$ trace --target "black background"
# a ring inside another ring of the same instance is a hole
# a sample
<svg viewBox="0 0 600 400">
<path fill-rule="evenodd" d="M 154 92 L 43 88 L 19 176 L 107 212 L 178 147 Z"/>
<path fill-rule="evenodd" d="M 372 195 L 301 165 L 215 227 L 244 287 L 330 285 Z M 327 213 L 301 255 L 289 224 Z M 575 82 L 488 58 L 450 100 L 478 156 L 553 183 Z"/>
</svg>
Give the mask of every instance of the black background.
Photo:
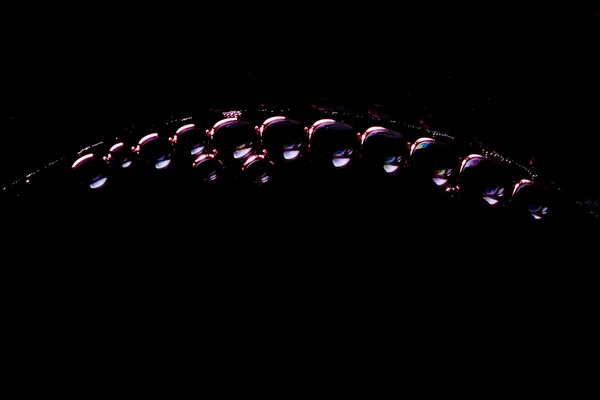
<svg viewBox="0 0 600 400">
<path fill-rule="evenodd" d="M 350 9 L 345 5 L 247 5 L 243 10 L 227 3 L 204 8 L 121 9 L 118 5 L 78 10 L 48 6 L 3 13 L 2 132 L 2 183 L 48 162 L 72 146 L 89 144 L 99 126 L 127 123 L 215 105 L 236 106 L 265 100 L 294 101 L 319 92 L 346 102 L 356 99 L 374 99 L 391 102 L 412 92 L 411 101 L 433 109 L 437 123 L 487 139 L 507 152 L 526 159 L 533 154 L 549 156 L 554 173 L 570 180 L 585 172 L 580 167 L 593 165 L 597 158 L 592 143 L 597 133 L 597 86 L 598 20 L 595 8 L 572 10 L 554 8 L 526 9 L 493 4 L 480 8 L 400 8 L 387 2 L 370 6 Z M 170 346 L 178 334 L 165 319 L 147 317 L 161 326 L 148 326 L 146 336 L 159 341 L 139 346 L 139 352 L 162 361 L 168 356 L 181 357 L 188 349 L 182 344 Z M 50 353 L 48 369 L 63 350 L 38 342 L 25 358 L 17 347 L 17 359 L 25 365 L 40 356 L 33 351 L 41 348 Z M 54 248 L 53 258 L 71 257 L 72 247 Z M 583 138 L 583 144 L 570 151 L 570 144 L 574 138 Z M 95 324 L 94 310 L 82 309 L 74 313 L 88 313 Z M 104 347 L 95 346 L 94 355 L 102 358 Z M 131 314 L 116 306 L 131 325 Z M 118 336 L 119 325 L 104 326 Z M 104 309 L 103 296 L 97 296 L 98 309 Z M 72 306 L 79 302 L 67 297 L 65 303 Z M 129 341 L 139 343 L 139 334 Z M 21 318 L 29 317 L 15 308 Z M 98 332 L 93 323 L 88 331 Z M 87 358 L 86 352 L 73 357 Z M 92 348 L 88 342 L 82 348 Z"/>
</svg>

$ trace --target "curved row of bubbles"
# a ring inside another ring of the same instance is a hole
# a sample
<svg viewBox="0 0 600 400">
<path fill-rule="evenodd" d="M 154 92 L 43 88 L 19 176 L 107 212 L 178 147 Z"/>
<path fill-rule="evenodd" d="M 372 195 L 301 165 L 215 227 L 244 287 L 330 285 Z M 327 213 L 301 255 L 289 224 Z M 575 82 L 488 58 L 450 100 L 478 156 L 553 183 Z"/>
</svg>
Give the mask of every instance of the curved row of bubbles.
<svg viewBox="0 0 600 400">
<path fill-rule="evenodd" d="M 102 196 L 113 192 L 136 193 L 179 192 L 200 193 L 244 190 L 273 191 L 290 183 L 306 185 L 316 181 L 337 189 L 337 182 L 368 182 L 353 186 L 354 190 L 373 191 L 373 181 L 390 191 L 387 201 L 394 201 L 409 192 L 467 209 L 488 212 L 495 210 L 509 210 L 513 214 L 532 221 L 544 220 L 553 215 L 556 208 L 549 188 L 508 163 L 491 156 L 475 153 L 473 148 L 457 146 L 442 136 L 411 137 L 401 127 L 369 126 L 358 130 L 354 124 L 333 118 L 318 119 L 309 125 L 283 115 L 269 116 L 257 126 L 237 115 L 221 119 L 207 127 L 191 119 L 181 120 L 156 129 L 139 128 L 127 139 L 91 147 L 81 152 L 69 162 L 69 172 L 56 177 L 48 190 L 61 191 L 73 196 Z"/>
</svg>

